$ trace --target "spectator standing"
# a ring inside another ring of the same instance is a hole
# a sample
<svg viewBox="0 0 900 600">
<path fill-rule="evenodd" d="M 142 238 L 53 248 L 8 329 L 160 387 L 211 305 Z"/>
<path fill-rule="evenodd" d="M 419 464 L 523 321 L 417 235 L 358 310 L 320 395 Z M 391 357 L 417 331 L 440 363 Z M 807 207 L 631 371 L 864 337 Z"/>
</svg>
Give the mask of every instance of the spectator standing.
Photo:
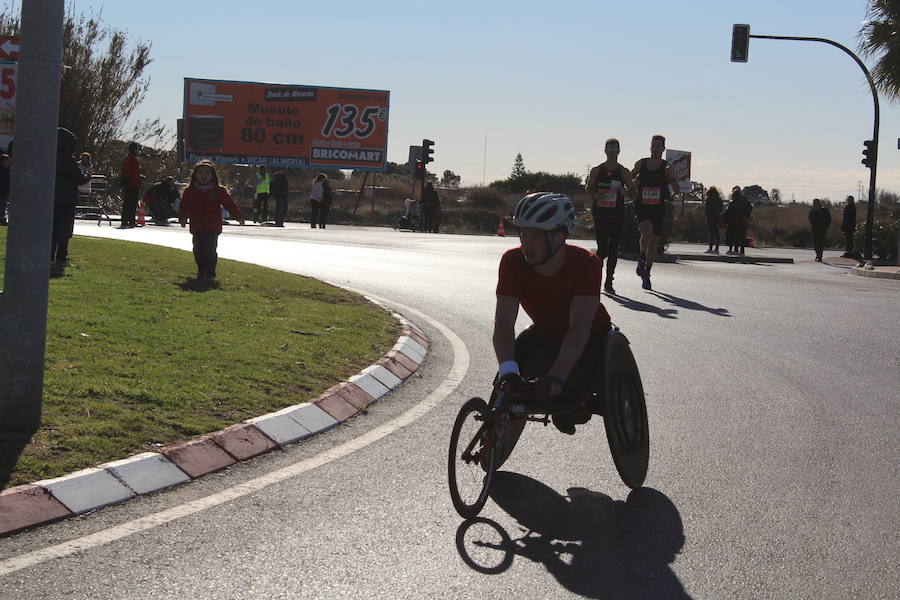
<svg viewBox="0 0 900 600">
<path fill-rule="evenodd" d="M 438 194 L 434 187 L 432 182 L 428 181 L 425 185 L 422 194 L 422 227 L 424 232 L 437 232 L 435 223 L 437 214 L 440 209 L 440 203 Z"/>
<path fill-rule="evenodd" d="M 856 211 L 855 202 L 853 196 L 848 196 L 842 214 L 841 231 L 845 238 L 845 251 L 842 256 L 846 258 L 852 258 L 854 255 L 854 236 L 856 229 Z"/>
<path fill-rule="evenodd" d="M 275 227 L 284 227 L 284 221 L 286 217 L 289 193 L 289 183 L 286 174 L 282 171 L 278 171 L 274 176 L 271 182 L 270 191 L 275 200 Z"/>
<path fill-rule="evenodd" d="M 6 216 L 8 202 L 10 190 L 10 163 L 11 165 L 10 157 L 6 154 L 0 154 L 0 226 L 6 226 L 8 222 Z"/>
<path fill-rule="evenodd" d="M 180 194 L 176 185 L 174 177 L 168 176 L 162 180 L 152 185 L 147 192 L 147 200 L 148 209 L 156 225 L 168 225 L 168 219 L 178 215 L 176 207 L 180 199 Z"/>
<path fill-rule="evenodd" d="M 442 207 L 440 197 L 436 192 L 434 199 L 435 200 L 434 211 L 432 217 L 432 233 L 438 233 L 439 231 L 442 213 Z"/>
<path fill-rule="evenodd" d="M 79 165 L 80 170 L 84 173 L 91 174 L 93 171 L 91 156 L 88 152 L 82 152 L 80 156 Z M 92 192 L 91 182 L 89 178 L 87 182 L 79 186 L 79 195 L 87 199 L 90 199 Z"/>
<path fill-rule="evenodd" d="M 828 228 L 831 222 L 831 216 L 829 210 L 821 205 L 821 201 L 817 198 L 813 200 L 813 206 L 809 212 L 808 217 L 811 226 L 814 250 L 816 255 L 815 262 L 822 262 L 824 247 L 825 236 Z"/>
<path fill-rule="evenodd" d="M 726 217 L 727 225 L 730 231 L 729 250 L 727 254 L 744 256 L 745 250 L 747 236 L 747 229 L 749 222 L 752 206 L 743 194 L 739 186 L 734 186 L 732 190 L 731 199 L 725 213 Z"/>
<path fill-rule="evenodd" d="M 193 251 L 198 269 L 197 280 L 216 280 L 217 241 L 222 229 L 222 208 L 226 210 L 244 226 L 244 215 L 223 186 L 219 182 L 218 176 L 212 163 L 207 161 L 200 161 L 191 172 L 190 183 L 183 193 L 179 208 L 179 218 L 182 228 L 190 221 L 190 229 L 193 239 Z"/>
<path fill-rule="evenodd" d="M 128 147 L 128 153 L 123 161 L 120 174 L 120 181 L 122 185 L 123 201 L 121 220 L 121 228 L 131 228 L 136 227 L 135 214 L 143 177 L 137 156 L 140 150 L 140 145 L 135 142 L 131 142 Z"/>
<path fill-rule="evenodd" d="M 719 222 L 722 216 L 723 206 L 723 202 L 720 193 L 716 187 L 712 185 L 707 191 L 704 205 L 709 247 L 706 253 L 713 254 L 719 254 L 720 241 Z"/>
<path fill-rule="evenodd" d="M 68 245 L 74 229 L 75 211 L 78 198 L 78 187 L 91 179 L 91 172 L 82 170 L 72 154 L 77 141 L 76 136 L 69 130 L 62 128 L 58 129 L 55 188 L 53 211 L 53 220 L 51 244 L 51 262 L 58 266 L 64 266 L 68 264 Z"/>
<path fill-rule="evenodd" d="M 270 176 L 264 165 L 259 167 L 258 172 L 255 177 L 255 189 L 256 193 L 255 206 L 255 221 L 261 223 L 267 221 L 268 203 L 271 181 Z"/>
<path fill-rule="evenodd" d="M 327 216 L 330 206 L 332 198 L 332 192 L 328 178 L 325 174 L 319 172 L 314 181 L 310 194 L 312 212 L 311 217 L 311 227 L 314 228 L 318 225 L 318 227 L 324 229 L 327 221 Z"/>
</svg>

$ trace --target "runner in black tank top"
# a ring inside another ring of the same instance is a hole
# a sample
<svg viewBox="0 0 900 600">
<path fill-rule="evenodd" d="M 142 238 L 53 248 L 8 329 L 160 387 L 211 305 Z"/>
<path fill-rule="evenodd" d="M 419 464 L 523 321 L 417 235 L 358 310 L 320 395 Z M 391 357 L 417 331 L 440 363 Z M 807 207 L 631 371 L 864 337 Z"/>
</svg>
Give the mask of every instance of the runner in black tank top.
<svg viewBox="0 0 900 600">
<path fill-rule="evenodd" d="M 651 290 L 650 272 L 655 258 L 659 236 L 662 231 L 662 224 L 665 211 L 665 201 L 673 198 L 679 187 L 674 171 L 666 161 L 662 159 L 662 154 L 665 149 L 665 138 L 660 135 L 653 135 L 651 142 L 651 157 L 638 160 L 631 174 L 635 180 L 639 193 L 636 210 L 640 235 L 640 255 L 637 266 L 637 273 L 643 280 L 642 288 Z"/>
<path fill-rule="evenodd" d="M 585 189 L 592 199 L 592 212 L 597 243 L 597 255 L 602 261 L 607 258 L 604 292 L 614 295 L 613 281 L 623 220 L 625 192 L 633 199 L 637 191 L 629 171 L 617 162 L 620 149 L 619 140 L 612 138 L 605 142 L 606 161 L 592 169 L 586 183 Z"/>
</svg>

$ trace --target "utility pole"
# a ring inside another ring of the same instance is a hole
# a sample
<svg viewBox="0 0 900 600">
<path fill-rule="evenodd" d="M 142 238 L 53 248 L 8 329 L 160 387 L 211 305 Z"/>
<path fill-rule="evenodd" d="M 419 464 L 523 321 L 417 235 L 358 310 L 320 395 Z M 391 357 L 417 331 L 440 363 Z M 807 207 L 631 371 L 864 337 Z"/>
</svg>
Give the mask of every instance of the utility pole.
<svg viewBox="0 0 900 600">
<path fill-rule="evenodd" d="M 30 0 L 22 3 L 20 59 L 18 65 L 15 126 L 14 130 L 15 150 L 11 168 L 11 197 L 4 284 L 0 300 L 0 394 L 0 456 L 6 464 L 10 445 L 26 444 L 40 425 L 47 318 L 52 210 L 55 182 L 57 131 L 62 54 L 64 0 Z"/>
</svg>

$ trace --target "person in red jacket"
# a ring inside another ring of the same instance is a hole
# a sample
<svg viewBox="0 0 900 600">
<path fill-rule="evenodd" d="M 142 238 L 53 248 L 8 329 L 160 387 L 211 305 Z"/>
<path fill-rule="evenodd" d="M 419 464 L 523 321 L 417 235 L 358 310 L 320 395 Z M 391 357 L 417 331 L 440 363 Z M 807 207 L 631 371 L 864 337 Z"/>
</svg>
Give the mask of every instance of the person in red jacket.
<svg viewBox="0 0 900 600">
<path fill-rule="evenodd" d="M 216 279 L 217 247 L 218 236 L 222 231 L 222 207 L 226 210 L 244 226 L 244 214 L 234 202 L 225 187 L 221 186 L 213 163 L 201 160 L 193 169 L 188 188 L 183 192 L 179 210 L 179 220 L 183 228 L 190 220 L 190 231 L 193 237 L 193 250 L 198 270 L 197 280 L 212 280 Z"/>
</svg>

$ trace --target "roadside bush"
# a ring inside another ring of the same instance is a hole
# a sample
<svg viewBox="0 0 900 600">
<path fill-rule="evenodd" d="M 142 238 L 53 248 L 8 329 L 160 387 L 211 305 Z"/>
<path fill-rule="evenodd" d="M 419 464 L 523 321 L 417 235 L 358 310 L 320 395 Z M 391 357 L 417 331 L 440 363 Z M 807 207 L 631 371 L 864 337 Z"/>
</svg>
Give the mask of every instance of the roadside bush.
<svg viewBox="0 0 900 600">
<path fill-rule="evenodd" d="M 495 210 L 509 206 L 508 205 L 506 198 L 495 189 L 482 187 L 483 188 L 473 188 L 465 193 L 463 201 L 475 207 L 488 210 Z"/>
<path fill-rule="evenodd" d="M 888 261 L 896 261 L 897 257 L 898 235 L 900 231 L 900 210 L 895 210 L 877 215 L 873 222 L 873 256 Z M 864 253 L 865 245 L 865 236 L 866 222 L 859 224 L 854 236 L 854 240 L 857 252 Z"/>
</svg>

